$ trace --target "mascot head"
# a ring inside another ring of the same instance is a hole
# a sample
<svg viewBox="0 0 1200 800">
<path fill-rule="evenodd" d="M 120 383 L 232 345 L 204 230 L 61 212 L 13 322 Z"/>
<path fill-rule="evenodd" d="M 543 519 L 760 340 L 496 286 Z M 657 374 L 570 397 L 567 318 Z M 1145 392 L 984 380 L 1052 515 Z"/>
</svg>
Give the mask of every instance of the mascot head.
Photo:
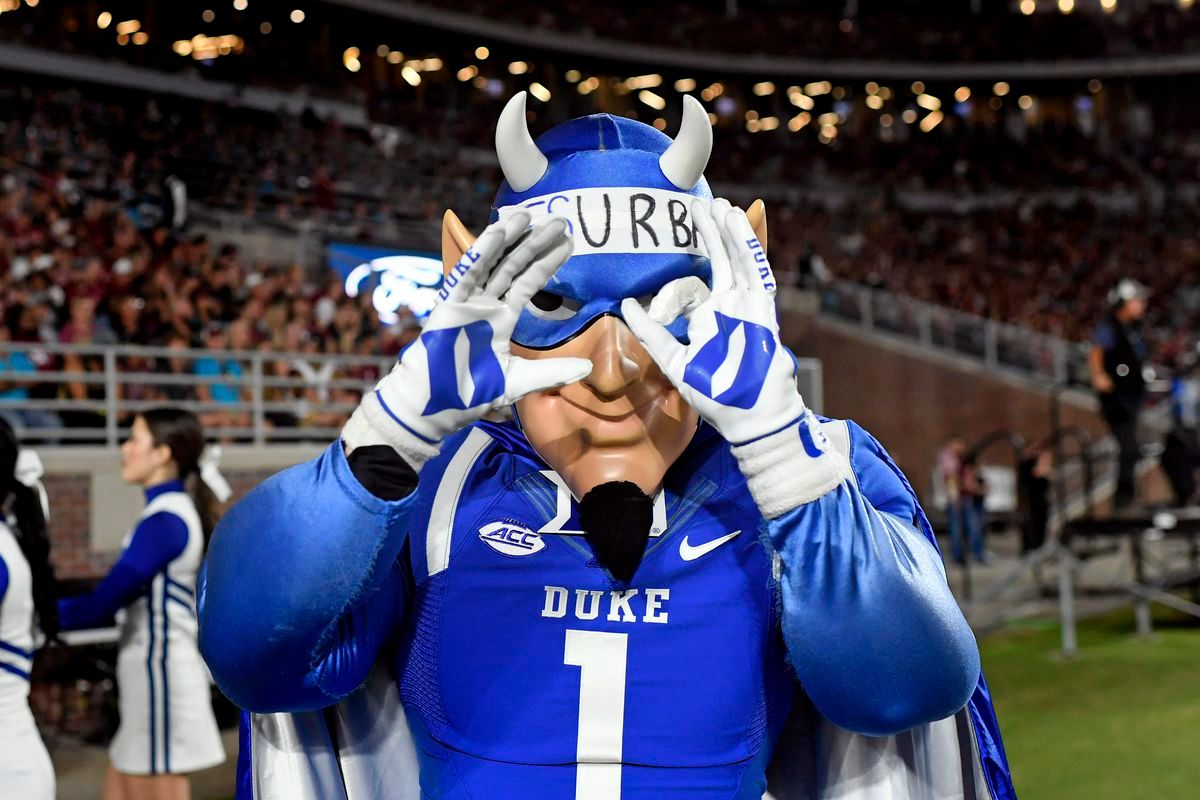
<svg viewBox="0 0 1200 800">
<path fill-rule="evenodd" d="M 646 304 L 666 283 L 689 276 L 711 284 L 710 260 L 691 220 L 691 203 L 713 199 L 703 173 L 711 152 L 712 132 L 707 113 L 695 98 L 685 97 L 681 128 L 674 139 L 647 125 L 622 117 L 600 114 L 568 121 L 533 139 L 526 123 L 524 92 L 510 99 L 500 117 L 496 134 L 497 155 L 505 178 L 493 203 L 492 221 L 523 207 L 536 217 L 552 214 L 567 218 L 574 241 L 574 253 L 526 307 L 512 336 L 513 352 L 527 358 L 574 356 L 592 360 L 593 372 L 580 383 L 527 396 L 516 403 L 516 414 L 531 444 L 579 499 L 603 483 L 628 482 L 650 496 L 659 490 L 667 468 L 679 457 L 694 433 L 699 420 L 622 321 L 619 307 L 623 298 L 634 297 Z M 443 264 L 452 267 L 474 240 L 450 210 L 443 221 Z M 762 202 L 748 212 L 761 242 L 767 243 Z M 669 328 L 682 340 L 686 334 L 686 321 L 680 317 Z"/>
</svg>

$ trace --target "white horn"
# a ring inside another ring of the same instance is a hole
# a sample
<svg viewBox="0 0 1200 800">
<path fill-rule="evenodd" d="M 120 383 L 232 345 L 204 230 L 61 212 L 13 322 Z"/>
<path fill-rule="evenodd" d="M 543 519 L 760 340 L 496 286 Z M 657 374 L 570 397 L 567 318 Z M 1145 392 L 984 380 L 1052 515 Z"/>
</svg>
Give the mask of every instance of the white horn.
<svg viewBox="0 0 1200 800">
<path fill-rule="evenodd" d="M 545 175 L 549 161 L 536 145 L 528 130 L 526 122 L 526 92 L 520 92 L 510 99 L 500 115 L 496 130 L 496 150 L 503 174 L 513 191 L 522 192 L 534 186 Z"/>
<path fill-rule="evenodd" d="M 690 95 L 685 95 L 681 125 L 677 137 L 660 158 L 660 167 L 664 175 L 670 182 L 683 191 L 689 191 L 697 185 L 703 174 L 711 153 L 713 137 L 709 117 L 700 102 Z"/>
</svg>

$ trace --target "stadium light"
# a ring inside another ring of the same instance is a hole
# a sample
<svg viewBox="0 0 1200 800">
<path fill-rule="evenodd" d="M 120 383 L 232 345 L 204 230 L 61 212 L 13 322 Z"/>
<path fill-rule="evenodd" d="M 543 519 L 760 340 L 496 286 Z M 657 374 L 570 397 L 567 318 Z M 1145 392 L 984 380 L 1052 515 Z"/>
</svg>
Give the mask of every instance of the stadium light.
<svg viewBox="0 0 1200 800">
<path fill-rule="evenodd" d="M 814 100 L 802 92 L 798 90 L 788 95 L 789 100 L 793 105 L 805 110 L 810 111 L 814 108 L 815 104 Z"/>
<path fill-rule="evenodd" d="M 810 97 L 814 97 L 826 94 L 832 91 L 832 84 L 828 81 L 821 81 L 817 82 L 811 82 L 804 87 L 804 93 Z"/>
<path fill-rule="evenodd" d="M 1117 6 L 1117 0 L 1101 0 L 1101 6 L 1103 10 L 1109 13 L 1115 11 Z"/>
<path fill-rule="evenodd" d="M 867 95 L 866 101 L 866 105 L 873 110 L 879 110 L 884 106 L 884 101 L 876 94 Z"/>
<path fill-rule="evenodd" d="M 1089 92 L 1093 94 L 1099 93 L 1102 90 L 1103 86 L 1102 82 L 1098 79 L 1090 79 L 1087 85 Z"/>
<path fill-rule="evenodd" d="M 508 72 L 513 75 L 521 75 L 527 73 L 530 65 L 523 61 L 515 61 L 508 64 Z"/>
<path fill-rule="evenodd" d="M 97 25 L 99 29 L 103 30 L 108 28 L 112 21 L 112 14 L 107 11 L 102 11 L 97 18 Z"/>
<path fill-rule="evenodd" d="M 1009 93 L 1010 87 L 1008 83 L 1003 81 L 1001 81 L 994 84 L 993 89 L 994 96 L 1003 97 Z"/>
<path fill-rule="evenodd" d="M 638 94 L 638 99 L 646 105 L 656 110 L 663 110 L 666 106 L 666 102 L 664 98 L 648 89 L 643 89 Z"/>
<path fill-rule="evenodd" d="M 1032 108 L 1034 104 L 1034 99 L 1029 95 L 1023 95 L 1019 98 L 1018 103 L 1019 107 L 1023 110 L 1028 110 Z"/>
<path fill-rule="evenodd" d="M 215 19 L 215 12 L 211 9 L 206 9 L 201 13 L 202 19 L 205 23 L 212 23 Z"/>
<path fill-rule="evenodd" d="M 305 12 L 300 9 L 296 9 L 290 12 L 290 18 L 291 22 L 298 24 L 303 22 L 305 18 Z"/>
<path fill-rule="evenodd" d="M 1030 16 L 1036 12 L 1036 4 L 1035 0 L 1021 0 L 1019 7 L 1020 11 L 1023 15 Z M 1114 0 L 1102 0 L 1102 2 L 1114 2 Z"/>
<path fill-rule="evenodd" d="M 648 75 L 635 76 L 628 79 L 624 83 L 629 90 L 636 90 L 653 88 L 661 85 L 662 79 L 661 75 L 655 74 L 646 74 Z"/>
<path fill-rule="evenodd" d="M 533 82 L 529 88 L 529 93 L 535 98 L 542 102 L 548 102 L 551 98 L 551 93 L 548 88 L 538 82 Z"/>
<path fill-rule="evenodd" d="M 956 101 L 961 103 L 966 101 L 970 98 L 971 92 L 970 88 L 966 86 L 960 86 L 955 92 L 954 96 Z"/>
<path fill-rule="evenodd" d="M 930 111 L 938 111 L 941 107 L 941 102 L 938 98 L 928 94 L 920 94 L 916 99 L 917 104 L 923 108 Z"/>
<path fill-rule="evenodd" d="M 404 66 L 401 72 L 402 78 L 413 87 L 418 86 L 421 82 L 421 77 L 419 73 L 410 66 Z"/>
<path fill-rule="evenodd" d="M 919 126 L 921 131 L 927 133 L 931 131 L 938 126 L 944 117 L 942 111 L 934 111 L 922 119 Z"/>
<path fill-rule="evenodd" d="M 777 129 L 779 125 L 779 119 L 774 116 L 770 116 L 761 119 L 760 121 L 761 130 L 765 131 L 769 131 Z"/>
<path fill-rule="evenodd" d="M 768 81 L 763 81 L 753 85 L 753 93 L 757 96 L 769 96 L 775 92 L 775 83 Z"/>
<path fill-rule="evenodd" d="M 259 29 L 262 34 L 266 35 L 271 33 L 272 29 L 272 23 L 265 21 L 260 24 Z"/>
<path fill-rule="evenodd" d="M 571 83 L 576 83 L 580 81 L 582 77 L 582 75 L 579 70 L 571 69 L 565 73 L 565 79 Z"/>
<path fill-rule="evenodd" d="M 149 37 L 147 33 L 143 31 L 141 31 L 134 34 L 131 40 L 134 45 L 139 46 L 147 44 Z"/>
<path fill-rule="evenodd" d="M 1075 0 L 1058 0 L 1058 9 L 1063 14 L 1068 14 L 1072 13 L 1075 7 Z"/>
<path fill-rule="evenodd" d="M 485 60 L 489 57 L 490 53 L 489 49 L 485 46 L 480 46 L 475 49 L 475 57 L 480 60 Z"/>
<path fill-rule="evenodd" d="M 918 114 L 914 109 L 910 108 L 904 111 L 901 116 L 902 121 L 907 124 L 911 124 L 916 121 Z"/>
<path fill-rule="evenodd" d="M 248 4 L 247 0 L 233 0 L 233 8 L 238 11 L 244 11 L 248 8 Z"/>
<path fill-rule="evenodd" d="M 921 81 L 916 81 L 911 84 L 910 89 L 914 95 L 919 95 L 924 94 L 925 90 L 925 84 Z"/>
<path fill-rule="evenodd" d="M 397 50 L 392 50 L 386 56 L 388 63 L 393 65 L 400 64 L 404 59 L 404 52 Z"/>
<path fill-rule="evenodd" d="M 872 81 L 865 84 L 865 91 L 870 95 L 874 95 L 878 93 L 880 88 L 877 82 Z"/>
<path fill-rule="evenodd" d="M 456 74 L 457 79 L 462 82 L 465 82 L 474 78 L 478 73 L 478 68 L 474 65 L 468 65 L 468 66 L 461 68 Z"/>
<path fill-rule="evenodd" d="M 140 21 L 135 19 L 119 22 L 115 28 L 117 35 L 129 35 L 135 33 L 140 29 L 141 25 Z"/>
<path fill-rule="evenodd" d="M 696 80 L 689 78 L 675 80 L 674 87 L 677 92 L 685 93 L 693 91 L 696 87 Z"/>
<path fill-rule="evenodd" d="M 799 131 L 811 122 L 811 115 L 806 111 L 802 111 L 791 118 L 788 123 L 788 127 L 790 131 L 795 132 Z"/>
</svg>

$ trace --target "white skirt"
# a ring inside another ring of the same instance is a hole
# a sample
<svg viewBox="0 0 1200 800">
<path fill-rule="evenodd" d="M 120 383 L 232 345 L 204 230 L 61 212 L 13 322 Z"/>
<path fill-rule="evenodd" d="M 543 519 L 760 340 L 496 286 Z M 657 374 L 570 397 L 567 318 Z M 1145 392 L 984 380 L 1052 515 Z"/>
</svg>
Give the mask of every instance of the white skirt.
<svg viewBox="0 0 1200 800">
<path fill-rule="evenodd" d="M 42 741 L 31 713 L 27 707 L 23 710 L 0 710 L 0 788 L 0 795 L 25 800 L 54 800 L 56 787 L 53 765 Z"/>
<path fill-rule="evenodd" d="M 195 647 L 173 643 L 168 658 L 164 660 L 157 653 L 149 659 L 145 650 L 137 647 L 123 647 L 118 657 L 117 674 L 119 693 L 120 725 L 108 751 L 114 768 L 123 774 L 142 775 L 190 772 L 214 766 L 225 761 L 225 753 L 211 704 L 209 675 Z"/>
</svg>

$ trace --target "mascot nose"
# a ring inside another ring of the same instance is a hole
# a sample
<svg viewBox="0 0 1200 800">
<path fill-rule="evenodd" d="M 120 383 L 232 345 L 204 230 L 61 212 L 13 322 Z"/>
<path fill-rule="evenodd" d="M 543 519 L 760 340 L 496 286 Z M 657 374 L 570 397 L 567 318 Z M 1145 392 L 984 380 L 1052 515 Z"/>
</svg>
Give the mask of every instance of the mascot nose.
<svg viewBox="0 0 1200 800">
<path fill-rule="evenodd" d="M 640 378 L 643 366 L 640 362 L 638 350 L 644 350 L 624 323 L 615 317 L 605 317 L 593 324 L 586 335 L 592 340 L 586 356 L 592 361 L 593 369 L 583 382 L 600 396 L 610 396 L 617 395 Z"/>
</svg>

